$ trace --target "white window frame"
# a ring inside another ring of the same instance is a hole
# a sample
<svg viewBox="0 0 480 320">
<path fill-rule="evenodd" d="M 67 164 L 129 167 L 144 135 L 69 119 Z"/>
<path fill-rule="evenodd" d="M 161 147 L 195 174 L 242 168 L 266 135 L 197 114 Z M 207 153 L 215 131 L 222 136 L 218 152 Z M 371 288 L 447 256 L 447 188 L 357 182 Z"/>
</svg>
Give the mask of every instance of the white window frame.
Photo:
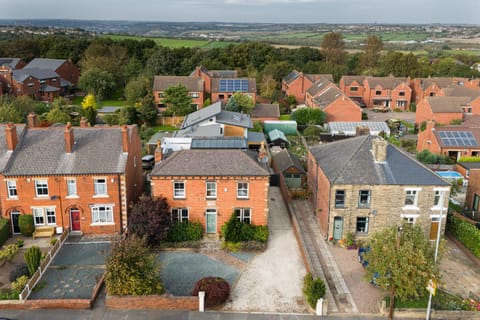
<svg viewBox="0 0 480 320">
<path fill-rule="evenodd" d="M 188 208 L 172 208 L 172 221 L 175 222 L 188 222 L 189 220 L 189 212 Z M 184 215 L 186 212 L 186 216 Z"/>
<path fill-rule="evenodd" d="M 215 181 L 206 181 L 206 198 L 209 199 L 216 199 L 217 197 L 217 182 Z"/>
<path fill-rule="evenodd" d="M 360 216 L 356 217 L 356 224 L 355 229 L 356 233 L 363 234 L 368 234 L 369 226 L 369 217 L 363 216 Z M 359 230 L 358 225 L 359 227 L 359 219 L 365 219 L 364 229 L 363 230 Z"/>
<path fill-rule="evenodd" d="M 396 102 L 396 106 L 399 107 L 406 107 L 407 105 L 407 101 L 405 100 L 397 100 Z"/>
<path fill-rule="evenodd" d="M 107 185 L 107 179 L 105 178 L 94 178 L 94 196 L 99 197 L 101 197 L 108 196 Z M 102 179 L 105 182 L 101 182 Z"/>
<path fill-rule="evenodd" d="M 176 199 L 185 199 L 186 197 L 186 185 L 185 181 L 174 181 L 173 184 L 173 198 Z M 178 183 L 178 187 L 177 189 L 177 185 Z"/>
<path fill-rule="evenodd" d="M 9 200 L 10 199 L 18 199 L 18 192 L 16 182 L 15 180 L 7 180 L 6 182 L 7 188 L 7 192 Z"/>
<path fill-rule="evenodd" d="M 68 178 L 66 181 L 67 189 L 67 197 L 71 197 L 70 198 L 74 197 L 78 197 L 76 179 L 72 178 Z"/>
<path fill-rule="evenodd" d="M 405 191 L 404 205 L 403 209 L 418 209 L 418 202 L 419 194 L 421 190 L 421 188 L 406 188 Z M 414 204 L 407 204 L 407 200 L 413 195 L 414 196 L 413 203 Z"/>
<path fill-rule="evenodd" d="M 249 197 L 249 182 L 243 181 L 239 182 L 237 182 L 237 198 L 242 199 L 248 199 Z"/>
<path fill-rule="evenodd" d="M 346 193 L 344 189 L 336 189 L 335 192 L 334 204 L 335 208 L 345 208 L 346 206 Z M 342 200 L 340 202 L 340 198 L 337 201 L 337 197 L 341 197 L 340 196 L 342 197 Z M 344 194 L 341 194 L 342 193 Z"/>
<path fill-rule="evenodd" d="M 371 203 L 371 190 L 363 189 L 364 190 L 359 190 L 358 205 L 359 208 L 369 208 Z M 366 196 L 361 194 L 363 193 L 361 192 L 368 192 L 367 199 L 367 201 L 363 203 L 362 202 L 362 196 Z"/>
<path fill-rule="evenodd" d="M 252 212 L 251 208 L 235 208 L 234 211 L 238 220 L 243 223 L 251 224 L 252 222 Z"/>
<path fill-rule="evenodd" d="M 46 198 L 50 195 L 47 194 L 49 193 L 48 186 L 48 180 L 41 179 L 43 180 L 35 180 L 35 193 L 37 198 Z M 44 190 L 42 189 L 46 189 L 46 194 L 39 194 L 39 190 Z"/>
<path fill-rule="evenodd" d="M 32 207 L 32 215 L 34 219 L 34 225 L 37 226 L 46 226 L 44 225 L 52 226 L 56 226 L 56 216 L 55 207 Z M 41 221 L 36 220 L 41 218 Z"/>
<path fill-rule="evenodd" d="M 114 224 L 114 217 L 113 208 L 114 206 L 110 204 L 98 204 L 96 205 L 92 205 L 91 207 L 91 211 L 92 225 L 110 225 Z"/>
</svg>

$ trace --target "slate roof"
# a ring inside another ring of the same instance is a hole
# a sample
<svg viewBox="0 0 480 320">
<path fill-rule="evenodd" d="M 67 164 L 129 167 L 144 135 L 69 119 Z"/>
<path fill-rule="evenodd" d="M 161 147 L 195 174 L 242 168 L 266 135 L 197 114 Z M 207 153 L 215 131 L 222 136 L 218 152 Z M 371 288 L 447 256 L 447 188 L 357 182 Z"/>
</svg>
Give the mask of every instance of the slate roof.
<svg viewBox="0 0 480 320">
<path fill-rule="evenodd" d="M 216 116 L 222 111 L 221 107 L 221 103 L 220 101 L 200 109 L 185 116 L 184 120 L 181 127 L 183 129 L 187 127 L 189 127 L 195 124 Z"/>
<path fill-rule="evenodd" d="M 20 58 L 0 58 L 0 66 L 2 66 L 4 65 L 10 68 L 11 69 L 15 69 L 17 65 L 21 60 Z"/>
<path fill-rule="evenodd" d="M 256 93 L 256 82 L 255 78 L 237 78 L 235 79 L 242 80 L 248 80 L 248 92 L 252 93 Z M 211 91 L 216 93 L 223 92 L 221 91 L 220 90 L 220 80 L 225 78 L 213 78 L 212 80 L 212 84 Z"/>
<path fill-rule="evenodd" d="M 253 128 L 253 124 L 249 115 L 242 113 L 235 112 L 231 111 L 223 110 L 216 116 L 216 121 L 219 123 L 231 125 L 246 128 Z"/>
<path fill-rule="evenodd" d="M 181 84 L 185 86 L 189 92 L 203 92 L 204 88 L 204 82 L 201 77 L 181 76 L 155 76 L 154 78 L 153 91 L 164 91 L 168 88 L 176 85 Z"/>
<path fill-rule="evenodd" d="M 418 185 L 428 185 L 447 186 L 450 185 L 432 171 L 412 157 L 389 143 L 387 146 L 387 160 L 383 163 L 375 162 L 372 150 L 372 140 L 378 138 L 368 135 L 364 135 L 312 147 L 310 151 L 315 158 L 318 165 L 332 184 L 351 185 L 407 185 L 411 186 Z"/>
<path fill-rule="evenodd" d="M 187 115 L 184 120 L 182 124 L 181 129 L 186 129 L 200 123 L 208 120 L 215 117 L 215 122 L 225 124 L 237 126 L 247 128 L 253 128 L 253 125 L 249 115 L 241 113 L 223 110 L 222 110 L 220 101 L 219 101 L 211 105 L 203 108 Z"/>
<path fill-rule="evenodd" d="M 259 144 L 263 142 L 265 142 L 265 134 L 264 136 L 263 132 L 257 132 L 251 131 L 249 130 L 247 135 L 248 143 L 253 144 Z"/>
<path fill-rule="evenodd" d="M 350 85 L 354 82 L 356 81 L 357 82 L 361 85 L 362 85 L 366 77 L 364 76 L 343 76 L 342 78 L 345 85 Z"/>
<path fill-rule="evenodd" d="M 381 86 L 384 89 L 393 89 L 395 88 L 403 82 L 407 84 L 408 87 L 407 78 L 391 77 L 366 77 L 367 83 L 368 83 L 370 88 L 373 89 L 377 86 Z"/>
<path fill-rule="evenodd" d="M 128 154 L 122 152 L 122 135 L 120 127 L 113 127 L 73 128 L 74 140 L 73 152 L 69 154 L 65 152 L 64 127 L 52 127 L 50 128 L 30 128 L 26 129 L 10 159 L 5 169 L 4 176 L 11 176 L 86 174 L 97 174 L 124 173 Z M 131 126 L 128 134 L 132 133 Z"/>
<path fill-rule="evenodd" d="M 333 86 L 336 87 L 333 83 L 327 80 L 320 80 L 316 82 L 311 86 L 307 89 L 307 93 L 308 93 L 312 96 L 314 96 L 320 92 L 324 90 L 329 86 Z"/>
<path fill-rule="evenodd" d="M 62 64 L 66 62 L 68 60 L 60 59 L 52 59 L 40 58 L 36 58 L 31 61 L 31 62 L 27 64 L 24 68 L 31 68 L 48 69 L 53 71 L 59 68 Z"/>
<path fill-rule="evenodd" d="M 328 106 L 332 103 L 339 98 L 343 96 L 347 99 L 343 94 L 341 90 L 338 89 L 333 87 L 328 87 L 325 91 L 321 93 L 316 97 L 314 99 L 314 103 L 322 109 Z M 351 103 L 354 104 L 357 108 L 361 108 L 359 106 L 352 101 Z"/>
<path fill-rule="evenodd" d="M 196 149 L 176 151 L 171 155 L 156 165 L 152 171 L 151 176 L 249 176 L 270 176 L 267 168 L 256 160 L 258 156 L 257 152 L 238 150 L 234 150 Z"/>
<path fill-rule="evenodd" d="M 37 79 L 41 80 L 55 78 L 59 77 L 59 76 L 55 71 L 47 69 L 32 68 L 28 68 L 24 67 L 26 68 L 13 70 L 12 75 L 14 79 L 18 82 L 22 83 L 30 76 L 34 77 Z"/>
<path fill-rule="evenodd" d="M 462 106 L 468 105 L 470 101 L 470 97 L 453 97 L 437 96 L 432 97 L 426 97 L 428 103 L 433 113 L 463 113 Z"/>
<path fill-rule="evenodd" d="M 196 137 L 192 139 L 191 145 L 191 149 L 247 149 L 247 142 L 245 138 L 241 137 Z"/>
<path fill-rule="evenodd" d="M 290 168 L 290 167 L 294 167 L 300 172 L 304 174 L 306 173 L 298 158 L 292 153 L 289 150 L 285 149 L 273 154 L 273 161 L 280 172 L 282 172 Z"/>
<path fill-rule="evenodd" d="M 280 116 L 279 105 L 277 104 L 266 104 L 258 103 L 260 104 L 256 104 L 251 113 L 252 113 L 252 118 L 261 118 L 266 117 L 271 118 L 271 117 L 275 118 L 279 118 Z"/>
<path fill-rule="evenodd" d="M 3 172 L 7 164 L 13 153 L 14 152 L 8 151 L 7 150 L 6 140 L 5 129 L 6 125 L 4 124 L 0 124 L 0 172 Z M 19 141 L 20 141 L 23 135 L 25 129 L 25 125 L 21 124 L 16 124 L 16 129 L 18 140 Z"/>
<path fill-rule="evenodd" d="M 288 84 L 289 84 L 296 79 L 302 74 L 296 70 L 292 70 L 287 76 L 283 77 L 283 80 Z"/>
<path fill-rule="evenodd" d="M 283 132 L 277 129 L 274 129 L 269 132 L 268 133 L 269 138 L 272 142 L 279 139 L 284 141 L 288 143 L 289 143 L 289 140 L 288 140 Z"/>
</svg>

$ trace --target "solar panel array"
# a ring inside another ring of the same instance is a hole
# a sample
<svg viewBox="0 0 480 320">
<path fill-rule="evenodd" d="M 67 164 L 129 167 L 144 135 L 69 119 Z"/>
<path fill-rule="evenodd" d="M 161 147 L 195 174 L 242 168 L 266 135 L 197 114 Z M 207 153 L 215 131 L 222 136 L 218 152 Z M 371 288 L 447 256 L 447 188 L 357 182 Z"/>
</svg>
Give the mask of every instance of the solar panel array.
<svg viewBox="0 0 480 320">
<path fill-rule="evenodd" d="M 440 138 L 442 142 L 445 146 L 478 146 L 478 144 L 475 138 L 471 132 L 463 131 L 439 131 L 438 133 Z"/>
<path fill-rule="evenodd" d="M 222 92 L 249 92 L 249 81 L 246 79 L 220 79 L 219 82 L 219 91 Z"/>
</svg>

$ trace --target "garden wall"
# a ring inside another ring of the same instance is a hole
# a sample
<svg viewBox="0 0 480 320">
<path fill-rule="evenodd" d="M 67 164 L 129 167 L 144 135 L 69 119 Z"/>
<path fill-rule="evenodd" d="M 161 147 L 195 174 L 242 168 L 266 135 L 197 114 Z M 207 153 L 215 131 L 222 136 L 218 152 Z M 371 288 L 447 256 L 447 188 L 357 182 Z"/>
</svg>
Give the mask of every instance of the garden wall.
<svg viewBox="0 0 480 320">
<path fill-rule="evenodd" d="M 185 310 L 198 311 L 199 306 L 198 297 L 194 296 L 174 296 L 165 294 L 163 295 L 137 296 L 106 296 L 105 305 L 107 308 L 114 309 L 154 309 L 177 310 Z"/>
</svg>

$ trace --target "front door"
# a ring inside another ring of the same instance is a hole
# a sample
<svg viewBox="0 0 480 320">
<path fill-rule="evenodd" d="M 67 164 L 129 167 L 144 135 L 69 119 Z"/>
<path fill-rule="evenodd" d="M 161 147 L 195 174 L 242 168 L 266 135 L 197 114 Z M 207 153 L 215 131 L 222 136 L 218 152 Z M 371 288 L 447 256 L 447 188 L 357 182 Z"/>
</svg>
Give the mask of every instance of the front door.
<svg viewBox="0 0 480 320">
<path fill-rule="evenodd" d="M 474 194 L 474 197 L 472 206 L 472 210 L 475 211 L 479 211 L 479 208 L 480 198 L 478 194 Z"/>
<path fill-rule="evenodd" d="M 341 217 L 335 217 L 334 220 L 334 227 L 333 236 L 335 240 L 339 240 L 342 239 L 343 229 L 343 218 Z"/>
<path fill-rule="evenodd" d="M 439 218 L 431 218 L 431 224 L 430 231 L 429 240 L 436 240 L 439 226 Z"/>
<path fill-rule="evenodd" d="M 20 232 L 19 224 L 18 222 L 20 214 L 21 213 L 17 211 L 13 211 L 11 212 L 11 216 L 12 230 L 13 234 L 19 234 Z"/>
<path fill-rule="evenodd" d="M 77 209 L 72 209 L 70 210 L 71 224 L 71 230 L 74 231 L 80 231 L 80 211 Z"/>
<path fill-rule="evenodd" d="M 206 232 L 209 233 L 216 233 L 217 229 L 217 214 L 216 209 L 207 209 L 206 212 Z"/>
</svg>

